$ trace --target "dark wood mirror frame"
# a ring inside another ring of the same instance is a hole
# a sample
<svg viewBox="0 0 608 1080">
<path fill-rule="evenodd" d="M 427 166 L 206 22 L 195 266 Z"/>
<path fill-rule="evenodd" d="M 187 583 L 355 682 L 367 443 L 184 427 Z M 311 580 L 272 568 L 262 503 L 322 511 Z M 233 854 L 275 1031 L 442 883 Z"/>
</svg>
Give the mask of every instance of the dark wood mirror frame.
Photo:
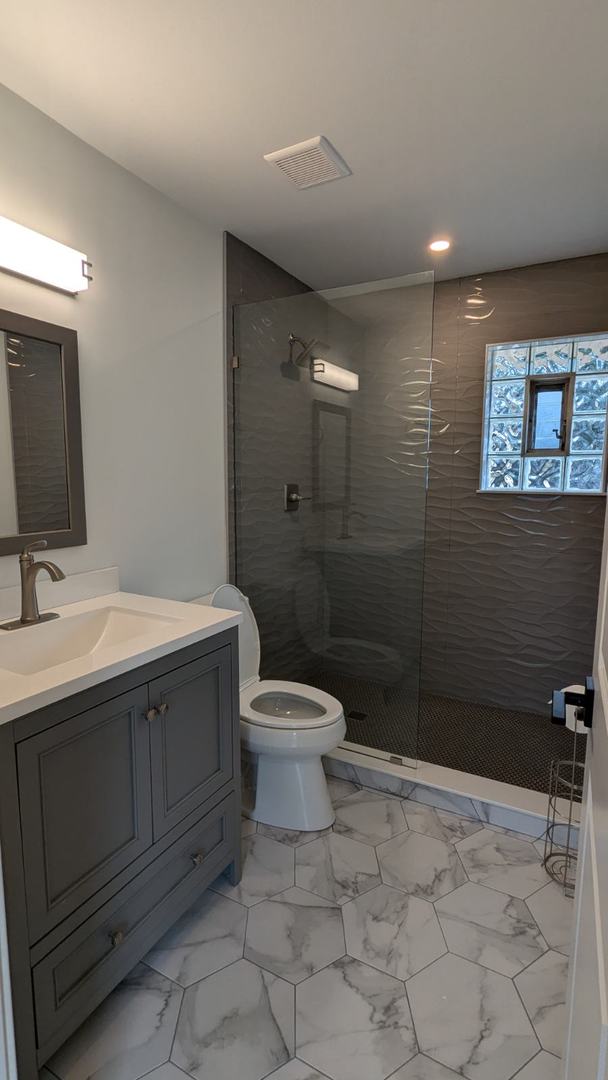
<svg viewBox="0 0 608 1080">
<path fill-rule="evenodd" d="M 28 544 L 39 539 L 45 539 L 49 548 L 59 548 L 87 544 L 84 490 L 77 334 L 75 330 L 59 326 L 0 309 L 0 331 L 22 335 L 58 345 L 61 350 L 64 420 L 69 516 L 69 527 L 61 530 L 27 533 L 11 536 L 0 536 L 0 556 L 18 553 Z"/>
</svg>

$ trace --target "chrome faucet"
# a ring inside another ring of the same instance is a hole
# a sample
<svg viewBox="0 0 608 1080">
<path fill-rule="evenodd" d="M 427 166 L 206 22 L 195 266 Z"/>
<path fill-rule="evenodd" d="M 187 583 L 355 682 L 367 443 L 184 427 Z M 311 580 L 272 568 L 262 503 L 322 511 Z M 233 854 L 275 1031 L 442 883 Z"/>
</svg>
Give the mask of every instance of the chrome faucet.
<svg viewBox="0 0 608 1080">
<path fill-rule="evenodd" d="M 38 604 L 36 589 L 36 582 L 38 574 L 43 570 L 47 572 L 52 581 L 56 582 L 64 579 L 66 574 L 53 562 L 42 560 L 36 563 L 32 552 L 47 549 L 47 540 L 40 540 L 27 545 L 19 556 L 21 583 L 21 618 L 0 625 L 0 629 L 11 630 L 51 620 L 59 617 L 58 613 L 48 612 L 40 614 Z"/>
</svg>

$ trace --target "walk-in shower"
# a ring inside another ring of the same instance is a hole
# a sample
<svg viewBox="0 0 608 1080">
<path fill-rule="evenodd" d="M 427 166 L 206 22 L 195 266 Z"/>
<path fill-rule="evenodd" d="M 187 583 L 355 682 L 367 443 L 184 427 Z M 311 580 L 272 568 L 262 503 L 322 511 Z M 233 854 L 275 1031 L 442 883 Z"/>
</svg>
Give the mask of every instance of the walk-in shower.
<svg viewBox="0 0 608 1080">
<path fill-rule="evenodd" d="M 349 743 L 416 761 L 420 671 L 425 512 L 429 429 L 433 279 L 426 273 L 385 287 L 348 288 L 241 306 L 235 308 L 235 347 L 240 360 L 234 376 L 235 582 L 249 596 L 260 627 L 264 675 L 303 680 L 331 693 L 344 703 Z M 289 503 L 283 500 L 284 485 L 290 485 Z"/>
<path fill-rule="evenodd" d="M 231 495 L 231 578 L 249 598 L 260 627 L 263 677 L 297 679 L 331 693 L 344 703 L 349 747 L 413 767 L 421 760 L 540 790 L 546 787 L 550 758 L 570 753 L 569 734 L 549 724 L 549 689 L 585 676 L 593 630 L 589 625 L 601 543 L 602 499 L 508 495 L 478 492 L 483 406 L 485 341 L 516 338 L 523 322 L 480 282 L 435 284 L 431 272 L 384 282 L 234 305 L 231 314 L 231 347 L 237 358 L 232 369 L 230 441 Z M 572 580 L 572 554 L 575 546 L 584 559 L 586 580 Z M 545 556 L 550 540 L 561 579 L 557 584 Z M 479 304 L 466 306 L 469 293 L 484 304 L 490 319 L 479 320 Z M 550 589 L 560 591 L 558 627 Z M 314 376 L 322 364 L 327 369 L 321 382 Z M 564 595 L 577 598 L 565 612 Z"/>
</svg>

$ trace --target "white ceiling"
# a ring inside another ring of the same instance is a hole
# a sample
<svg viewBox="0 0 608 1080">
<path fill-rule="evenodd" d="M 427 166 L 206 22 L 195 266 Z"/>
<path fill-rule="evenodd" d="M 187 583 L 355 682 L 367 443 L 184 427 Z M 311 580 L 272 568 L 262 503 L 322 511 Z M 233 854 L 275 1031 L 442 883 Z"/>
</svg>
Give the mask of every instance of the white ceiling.
<svg viewBox="0 0 608 1080">
<path fill-rule="evenodd" d="M 72 131 L 204 219 L 232 231 L 317 288 L 437 268 L 443 277 L 605 250 L 608 244 L 608 0 L 109 0 L 99 3 L 78 0 L 3 0 L 0 69 L 3 83 Z M 263 160 L 262 154 L 319 134 L 327 135 L 352 168 L 352 177 L 300 192 Z M 430 257 L 425 244 L 437 233 L 453 236 L 449 255 Z"/>
</svg>

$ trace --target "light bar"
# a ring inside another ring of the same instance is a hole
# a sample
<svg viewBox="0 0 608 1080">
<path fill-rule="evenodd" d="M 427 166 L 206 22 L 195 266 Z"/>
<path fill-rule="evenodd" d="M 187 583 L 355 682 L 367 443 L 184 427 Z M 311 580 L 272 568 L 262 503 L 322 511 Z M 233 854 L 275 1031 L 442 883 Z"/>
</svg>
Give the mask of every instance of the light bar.
<svg viewBox="0 0 608 1080">
<path fill-rule="evenodd" d="M 72 294 L 88 289 L 91 278 L 89 271 L 91 265 L 84 254 L 33 230 L 0 216 L 0 269 L 63 291 Z"/>
<path fill-rule="evenodd" d="M 323 359 L 315 358 L 312 363 L 312 380 L 331 386 L 350 393 L 359 389 L 359 377 L 357 373 L 343 368 L 333 364 Z"/>
</svg>

